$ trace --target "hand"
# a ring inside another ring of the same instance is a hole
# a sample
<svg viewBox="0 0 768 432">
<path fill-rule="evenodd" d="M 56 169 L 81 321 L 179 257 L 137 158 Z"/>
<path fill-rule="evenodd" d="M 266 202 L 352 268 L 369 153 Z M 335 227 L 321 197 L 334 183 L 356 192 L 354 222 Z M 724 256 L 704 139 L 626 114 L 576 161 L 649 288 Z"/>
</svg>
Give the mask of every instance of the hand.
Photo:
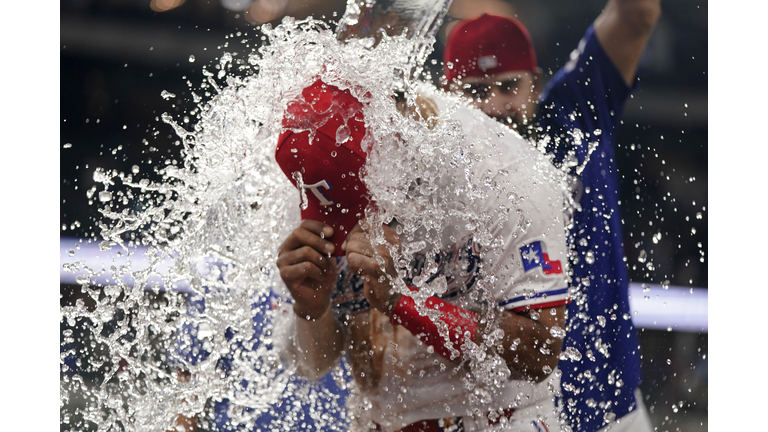
<svg viewBox="0 0 768 432">
<path fill-rule="evenodd" d="M 408 106 L 405 101 L 399 101 L 396 106 L 399 111 L 402 115 L 410 117 L 417 121 L 425 121 L 429 129 L 432 129 L 441 122 L 440 117 L 439 110 L 436 103 L 432 99 L 419 95 L 417 95 L 415 99 L 415 105 L 411 106 Z"/>
<path fill-rule="evenodd" d="M 351 272 L 361 275 L 364 279 L 364 294 L 371 306 L 389 316 L 399 300 L 400 294 L 392 293 L 392 287 L 386 277 L 385 273 L 374 258 L 374 250 L 367 235 L 358 223 L 349 233 L 341 248 L 345 251 Z M 377 247 L 378 255 L 385 260 L 385 267 L 390 276 L 395 274 L 392 258 L 386 246 L 382 245 Z M 385 225 L 383 227 L 386 240 L 391 244 L 399 244 L 399 237 L 393 229 Z"/>
<path fill-rule="evenodd" d="M 294 312 L 302 318 L 315 320 L 324 314 L 330 306 L 330 298 L 337 279 L 335 259 L 330 256 L 336 250 L 332 242 L 325 240 L 333 235 L 333 228 L 318 221 L 304 220 L 288 237 L 281 246 L 278 254 L 277 265 L 280 271 L 280 275 L 291 293 L 294 301 Z"/>
<path fill-rule="evenodd" d="M 165 432 L 198 432 L 198 427 L 195 418 L 192 418 L 181 415 L 179 415 L 176 420 L 174 426 Z"/>
<path fill-rule="evenodd" d="M 182 415 L 178 415 L 173 426 L 165 432 L 197 432 L 198 428 L 197 421 L 195 417 L 189 417 Z M 183 370 L 177 370 L 177 378 L 179 382 L 189 382 L 191 378 L 190 372 Z"/>
</svg>

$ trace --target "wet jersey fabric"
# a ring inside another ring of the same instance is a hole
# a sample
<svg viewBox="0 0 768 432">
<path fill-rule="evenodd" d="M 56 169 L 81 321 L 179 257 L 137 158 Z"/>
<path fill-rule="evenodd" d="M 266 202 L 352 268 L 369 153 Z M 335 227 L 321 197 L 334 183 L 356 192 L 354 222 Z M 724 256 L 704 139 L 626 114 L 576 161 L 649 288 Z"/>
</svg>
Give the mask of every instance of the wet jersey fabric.
<svg viewBox="0 0 768 432">
<path fill-rule="evenodd" d="M 450 112 L 450 119 L 458 121 L 478 160 L 471 171 L 488 177 L 486 181 L 505 189 L 503 194 L 490 193 L 473 204 L 473 211 L 492 213 L 501 206 L 510 205 L 510 218 L 493 220 L 489 227 L 495 246 L 488 247 L 475 241 L 475 232 L 457 216 L 444 224 L 439 254 L 431 260 L 437 270 L 424 284 L 439 277 L 444 279 L 446 286 L 441 299 L 471 310 L 478 310 L 483 306 L 473 303 L 473 290 L 477 287 L 481 269 L 495 280 L 490 290 L 498 305 L 511 312 L 560 306 L 569 302 L 567 283 L 567 247 L 565 223 L 565 188 L 551 180 L 563 178 L 542 154 L 520 138 L 512 139 L 505 128 L 475 108 L 461 107 L 450 110 L 439 95 L 423 90 L 421 94 L 434 99 L 442 112 Z M 509 378 L 483 400 L 478 399 L 465 381 L 466 373 L 459 360 L 449 360 L 427 347 L 403 327 L 391 325 L 387 316 L 371 310 L 364 298 L 362 281 L 349 275 L 344 258 L 338 258 L 339 276 L 333 311 L 340 321 L 348 321 L 342 316 L 370 312 L 371 348 L 373 369 L 363 375 L 379 377 L 363 392 L 365 414 L 384 431 L 395 430 L 420 420 L 466 415 L 469 410 L 486 413 L 499 407 L 513 407 L 520 410 L 511 420 L 518 421 L 527 408 L 552 420 L 554 407 L 549 386 L 558 386 L 557 374 L 538 384 Z M 451 179 L 465 176 L 465 167 L 456 167 L 455 172 L 446 168 L 444 188 L 451 190 Z M 412 275 L 418 277 L 427 257 L 417 253 L 411 268 Z M 509 197 L 514 191 L 515 201 Z"/>
<path fill-rule="evenodd" d="M 457 122 L 478 158 L 472 171 L 476 173 L 494 173 L 485 180 L 500 185 L 507 191 L 504 197 L 495 196 L 491 189 L 481 203 L 474 204 L 476 211 L 494 215 L 498 206 L 510 206 L 512 216 L 505 220 L 498 220 L 490 227 L 493 238 L 500 242 L 495 248 L 486 248 L 475 241 L 473 234 L 459 218 L 445 225 L 440 253 L 431 260 L 438 268 L 431 277 L 422 283 L 427 284 L 440 277 L 445 277 L 447 288 L 439 297 L 450 302 L 467 295 L 477 281 L 485 260 L 484 270 L 496 278 L 492 292 L 499 306 L 514 312 L 559 306 L 569 301 L 566 279 L 567 261 L 564 209 L 565 205 L 564 190 L 558 182 L 561 177 L 541 155 L 524 140 L 504 135 L 506 128 L 489 119 L 475 108 L 453 106 L 432 88 L 425 86 L 418 93 L 434 100 L 442 112 L 449 113 L 450 120 Z M 369 306 L 364 296 L 362 279 L 349 274 L 344 257 L 338 257 L 337 262 L 339 273 L 336 290 L 333 295 L 334 309 L 337 316 L 368 310 Z M 410 269 L 411 276 L 418 276 L 427 261 L 424 253 L 416 253 Z M 441 184 L 441 188 L 451 188 L 451 176 L 464 176 L 464 167 L 456 168 L 454 173 L 446 167 L 445 184 Z"/>
<path fill-rule="evenodd" d="M 568 309 L 572 327 L 566 337 L 563 349 L 572 353 L 571 360 L 561 361 L 563 400 L 566 415 L 577 432 L 593 432 L 604 426 L 604 421 L 623 416 L 635 408 L 635 389 L 640 382 L 639 342 L 631 318 L 628 299 L 628 274 L 624 259 L 618 176 L 614 145 L 616 128 L 621 117 L 624 104 L 632 89 L 625 82 L 598 42 L 594 29 L 590 27 L 564 67 L 556 73 L 543 92 L 539 110 L 539 121 L 545 135 L 550 139 L 547 149 L 558 163 L 568 162 L 568 153 L 574 154 L 580 166 L 588 159 L 580 178 L 580 190 L 576 192 L 581 209 L 575 212 L 572 233 L 572 249 L 576 252 L 571 262 L 573 273 L 572 285 L 579 289 Z M 588 142 L 597 144 L 590 156 Z"/>
</svg>

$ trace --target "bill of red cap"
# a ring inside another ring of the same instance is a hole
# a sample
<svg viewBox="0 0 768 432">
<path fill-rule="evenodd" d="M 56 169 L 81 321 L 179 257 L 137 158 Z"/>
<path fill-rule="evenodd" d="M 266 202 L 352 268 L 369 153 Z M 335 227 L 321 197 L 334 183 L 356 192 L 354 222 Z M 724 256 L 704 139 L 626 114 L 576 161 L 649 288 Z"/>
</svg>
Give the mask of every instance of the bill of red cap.
<svg viewBox="0 0 768 432">
<path fill-rule="evenodd" d="M 517 71 L 535 71 L 537 67 L 536 55 L 528 31 L 519 21 L 513 18 L 484 14 L 477 18 L 463 21 L 455 25 L 449 35 L 443 57 L 446 81 L 450 83 L 457 79 L 461 79 L 465 77 L 483 77 L 504 72 Z"/>
<path fill-rule="evenodd" d="M 349 232 L 364 215 L 364 210 L 369 203 L 367 190 L 360 176 L 360 171 L 365 163 L 366 155 L 360 147 L 366 132 L 361 103 L 346 90 L 342 90 L 319 80 L 303 90 L 301 97 L 289 104 L 282 124 L 286 130 L 279 136 L 276 151 L 276 160 L 281 169 L 297 188 L 301 186 L 306 196 L 305 206 L 301 210 L 302 219 L 316 220 L 330 225 L 335 231 L 330 239 L 336 247 L 334 255 L 344 256 L 341 246 Z"/>
</svg>

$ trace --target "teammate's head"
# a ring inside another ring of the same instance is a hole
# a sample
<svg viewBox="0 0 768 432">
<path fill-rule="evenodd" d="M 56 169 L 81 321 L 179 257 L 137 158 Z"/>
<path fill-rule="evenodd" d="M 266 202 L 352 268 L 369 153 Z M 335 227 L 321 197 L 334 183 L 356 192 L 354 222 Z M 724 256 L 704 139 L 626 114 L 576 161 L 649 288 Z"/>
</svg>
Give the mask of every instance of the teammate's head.
<svg viewBox="0 0 768 432">
<path fill-rule="evenodd" d="M 484 14 L 477 18 L 460 22 L 450 32 L 444 53 L 444 65 L 447 88 L 455 92 L 460 92 L 471 98 L 476 106 L 492 117 L 516 129 L 523 135 L 528 135 L 528 127 L 532 122 L 538 100 L 539 90 L 538 84 L 541 74 L 529 33 L 519 21 L 513 18 Z"/>
</svg>

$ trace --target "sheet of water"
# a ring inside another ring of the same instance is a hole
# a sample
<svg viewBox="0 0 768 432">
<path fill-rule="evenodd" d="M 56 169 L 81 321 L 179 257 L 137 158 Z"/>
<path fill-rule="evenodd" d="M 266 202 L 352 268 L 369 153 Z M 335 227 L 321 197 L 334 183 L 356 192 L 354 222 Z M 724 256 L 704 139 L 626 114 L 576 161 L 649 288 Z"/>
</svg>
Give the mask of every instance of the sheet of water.
<svg viewBox="0 0 768 432">
<path fill-rule="evenodd" d="M 97 169 L 93 177 L 104 189 L 91 192 L 101 205 L 101 250 L 128 256 L 127 264 L 111 267 L 113 284 L 90 283 L 95 273 L 85 262 L 71 262 L 71 270 L 85 273 L 77 280 L 92 301 L 61 308 L 62 324 L 79 331 L 66 333 L 61 346 L 66 347 L 76 338 L 84 342 L 85 353 L 62 349 L 61 369 L 65 373 L 61 388 L 62 406 L 75 391 L 85 394 L 85 408 L 61 422 L 74 430 L 162 431 L 171 426 L 179 414 L 190 416 L 205 412 L 213 418 L 217 401 L 228 400 L 226 407 L 233 424 L 252 425 L 260 417 L 272 415 L 270 429 L 299 430 L 307 412 L 332 412 L 337 416 L 317 419 L 319 426 L 343 425 L 345 414 L 335 393 L 295 378 L 293 366 L 281 360 L 273 334 L 276 318 L 291 311 L 275 265 L 279 243 L 299 222 L 300 195 L 278 167 L 273 155 L 286 105 L 317 79 L 349 91 L 363 103 L 368 134 L 362 143 L 369 156 L 362 176 L 378 208 L 365 212 L 374 244 L 386 244 L 380 225 L 397 219 L 404 247 L 390 249 L 400 274 L 391 280 L 398 291 L 408 292 L 402 277 L 417 276 L 426 281 L 437 266 L 426 264 L 424 275 L 408 275 L 408 264 L 417 250 L 436 255 L 451 224 L 460 219 L 475 233 L 475 240 L 493 249 L 499 243 L 489 227 L 500 218 L 515 218 L 521 231 L 527 222 L 516 203 L 523 198 L 475 168 L 492 166 L 495 152 L 475 152 L 465 133 L 449 115 L 467 102 L 420 83 L 409 81 L 415 53 L 432 43 L 431 39 L 383 35 L 379 38 L 352 38 L 342 42 L 322 21 L 286 19 L 277 27 L 262 26 L 267 43 L 248 56 L 222 55 L 217 73 L 205 71 L 206 80 L 194 94 L 196 106 L 189 124 L 165 113 L 161 119 L 174 130 L 183 147 L 183 161 L 161 165 L 162 181 L 152 182 L 135 173 L 121 173 Z M 391 94 L 400 84 L 394 77 L 405 77 L 409 90 L 431 91 L 448 103 L 437 122 L 427 123 L 401 114 Z M 505 373 L 491 347 L 500 336 L 490 324 L 487 343 L 470 350 L 467 359 L 479 384 L 492 388 Z M 148 268 L 132 268 L 130 258 L 135 246 L 147 246 Z M 419 284 L 418 304 L 445 288 L 438 282 Z M 338 389 L 348 390 L 348 371 L 342 365 L 330 374 Z M 489 119 L 484 141 L 511 131 Z M 562 187 L 565 197 L 564 175 L 542 174 L 543 178 Z M 83 376 L 102 376 L 99 387 L 86 387 Z M 480 289 L 477 300 L 493 305 L 491 292 Z M 479 205 L 491 198 L 501 204 L 490 210 Z M 296 402 L 276 413 L 275 407 L 287 399 Z M 173 287 L 183 281 L 192 293 L 182 293 Z M 157 271 L 170 258 L 174 264 L 168 271 Z M 235 68 L 250 71 L 244 77 L 230 72 Z M 496 312 L 489 306 L 487 319 L 492 323 Z"/>
</svg>

